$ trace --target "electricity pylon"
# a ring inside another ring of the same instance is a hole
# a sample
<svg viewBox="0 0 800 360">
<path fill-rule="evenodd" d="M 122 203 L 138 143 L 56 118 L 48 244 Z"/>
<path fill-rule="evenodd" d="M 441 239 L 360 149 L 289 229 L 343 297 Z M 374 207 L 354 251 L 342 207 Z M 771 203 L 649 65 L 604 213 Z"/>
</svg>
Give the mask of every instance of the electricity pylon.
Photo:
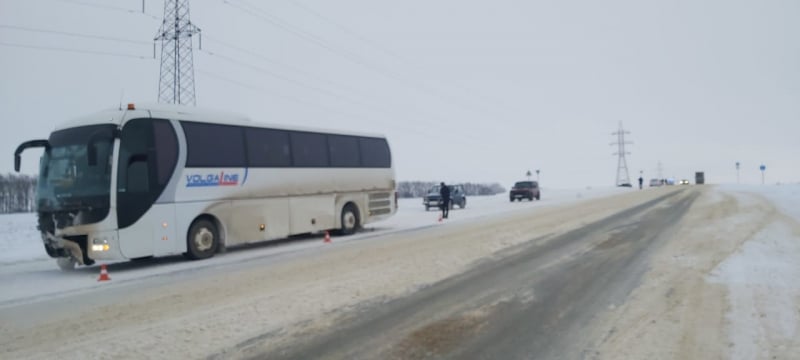
<svg viewBox="0 0 800 360">
<path fill-rule="evenodd" d="M 620 121 L 619 126 L 619 130 L 611 134 L 617 136 L 617 142 L 610 144 L 618 146 L 618 151 L 613 154 L 618 156 L 618 160 L 616 184 L 618 186 L 626 185 L 631 186 L 629 174 L 625 155 L 630 153 L 625 151 L 625 144 L 632 144 L 632 142 L 626 142 L 624 138 L 625 134 L 630 134 L 630 132 L 624 130 Z"/>
<path fill-rule="evenodd" d="M 189 15 L 189 0 L 165 0 L 163 21 L 154 41 L 161 41 L 161 58 L 158 103 L 167 103 L 196 105 L 195 87 L 193 66 L 192 41 L 192 35 L 199 34 L 201 30 L 191 23 Z"/>
</svg>

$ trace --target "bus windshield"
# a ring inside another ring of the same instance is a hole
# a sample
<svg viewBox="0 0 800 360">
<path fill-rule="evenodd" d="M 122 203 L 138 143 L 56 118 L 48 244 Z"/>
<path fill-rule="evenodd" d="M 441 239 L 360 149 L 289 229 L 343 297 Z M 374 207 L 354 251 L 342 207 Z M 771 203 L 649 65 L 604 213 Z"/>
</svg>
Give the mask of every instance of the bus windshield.
<svg viewBox="0 0 800 360">
<path fill-rule="evenodd" d="M 57 131 L 51 134 L 49 141 L 50 149 L 41 157 L 39 178 L 37 190 L 37 206 L 39 211 L 64 211 L 109 208 L 111 183 L 111 165 L 115 125 L 108 124 L 79 127 Z"/>
</svg>

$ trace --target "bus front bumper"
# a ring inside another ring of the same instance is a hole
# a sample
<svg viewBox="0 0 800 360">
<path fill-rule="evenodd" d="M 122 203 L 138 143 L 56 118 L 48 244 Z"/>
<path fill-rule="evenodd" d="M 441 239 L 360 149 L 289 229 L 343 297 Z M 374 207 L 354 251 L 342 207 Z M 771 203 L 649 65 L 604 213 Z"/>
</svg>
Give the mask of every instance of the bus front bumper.
<svg viewBox="0 0 800 360">
<path fill-rule="evenodd" d="M 110 260 L 119 259 L 123 256 L 120 251 L 119 244 L 116 231 L 99 231 L 84 235 L 68 235 L 62 234 L 54 235 L 50 233 L 41 233 L 50 257 L 73 257 L 80 265 L 92 265 L 95 260 Z"/>
</svg>

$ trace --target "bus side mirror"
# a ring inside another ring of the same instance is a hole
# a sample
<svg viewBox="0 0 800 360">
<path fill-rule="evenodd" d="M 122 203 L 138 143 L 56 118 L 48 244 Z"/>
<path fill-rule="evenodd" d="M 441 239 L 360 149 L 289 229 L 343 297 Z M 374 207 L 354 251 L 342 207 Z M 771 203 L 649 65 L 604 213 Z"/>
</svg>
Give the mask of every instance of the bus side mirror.
<svg viewBox="0 0 800 360">
<path fill-rule="evenodd" d="M 49 151 L 50 147 L 48 140 L 33 140 L 25 142 L 19 145 L 16 150 L 14 154 L 14 168 L 16 172 L 20 171 L 21 162 L 21 158 L 20 156 L 22 152 L 26 149 L 36 147 L 44 147 L 45 151 Z"/>
</svg>

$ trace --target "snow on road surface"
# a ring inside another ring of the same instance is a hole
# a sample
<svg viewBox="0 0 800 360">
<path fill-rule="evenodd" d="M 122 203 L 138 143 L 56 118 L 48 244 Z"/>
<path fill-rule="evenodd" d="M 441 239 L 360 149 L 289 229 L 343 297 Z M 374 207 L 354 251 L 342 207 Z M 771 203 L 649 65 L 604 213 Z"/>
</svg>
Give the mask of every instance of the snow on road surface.
<svg viewBox="0 0 800 360">
<path fill-rule="evenodd" d="M 544 192 L 542 202 L 511 204 L 505 196 L 470 198 L 466 209 L 451 211 L 451 219 L 439 225 L 436 212 L 425 212 L 419 199 L 401 201 L 401 210 L 392 219 L 372 225 L 365 233 L 349 237 L 334 237 L 334 245 L 323 245 L 319 237 L 233 251 L 205 261 L 189 262 L 176 257 L 145 263 L 123 263 L 111 265 L 111 282 L 97 284 L 96 266 L 64 275 L 49 260 L 35 254 L 33 248 L 42 248 L 34 229 L 30 248 L 0 259 L 0 358 L 201 358 L 211 355 L 232 357 L 250 342 L 271 339 L 279 347 L 280 339 L 302 336 L 315 328 L 330 326 L 334 313 L 357 308 L 357 304 L 381 302 L 404 295 L 464 271 L 483 259 L 498 256 L 499 251 L 518 244 L 538 242 L 673 191 L 703 191 L 671 239 L 656 252 L 639 288 L 599 317 L 605 322 L 586 331 L 596 331 L 595 357 L 606 359 L 682 358 L 791 358 L 800 352 L 797 333 L 800 316 L 800 224 L 800 186 L 786 185 L 779 187 L 677 187 L 639 191 L 628 189 Z M 14 249 L 21 239 L 1 237 L 0 248 Z M 24 215 L 21 219 L 4 223 L 22 227 Z"/>
</svg>

